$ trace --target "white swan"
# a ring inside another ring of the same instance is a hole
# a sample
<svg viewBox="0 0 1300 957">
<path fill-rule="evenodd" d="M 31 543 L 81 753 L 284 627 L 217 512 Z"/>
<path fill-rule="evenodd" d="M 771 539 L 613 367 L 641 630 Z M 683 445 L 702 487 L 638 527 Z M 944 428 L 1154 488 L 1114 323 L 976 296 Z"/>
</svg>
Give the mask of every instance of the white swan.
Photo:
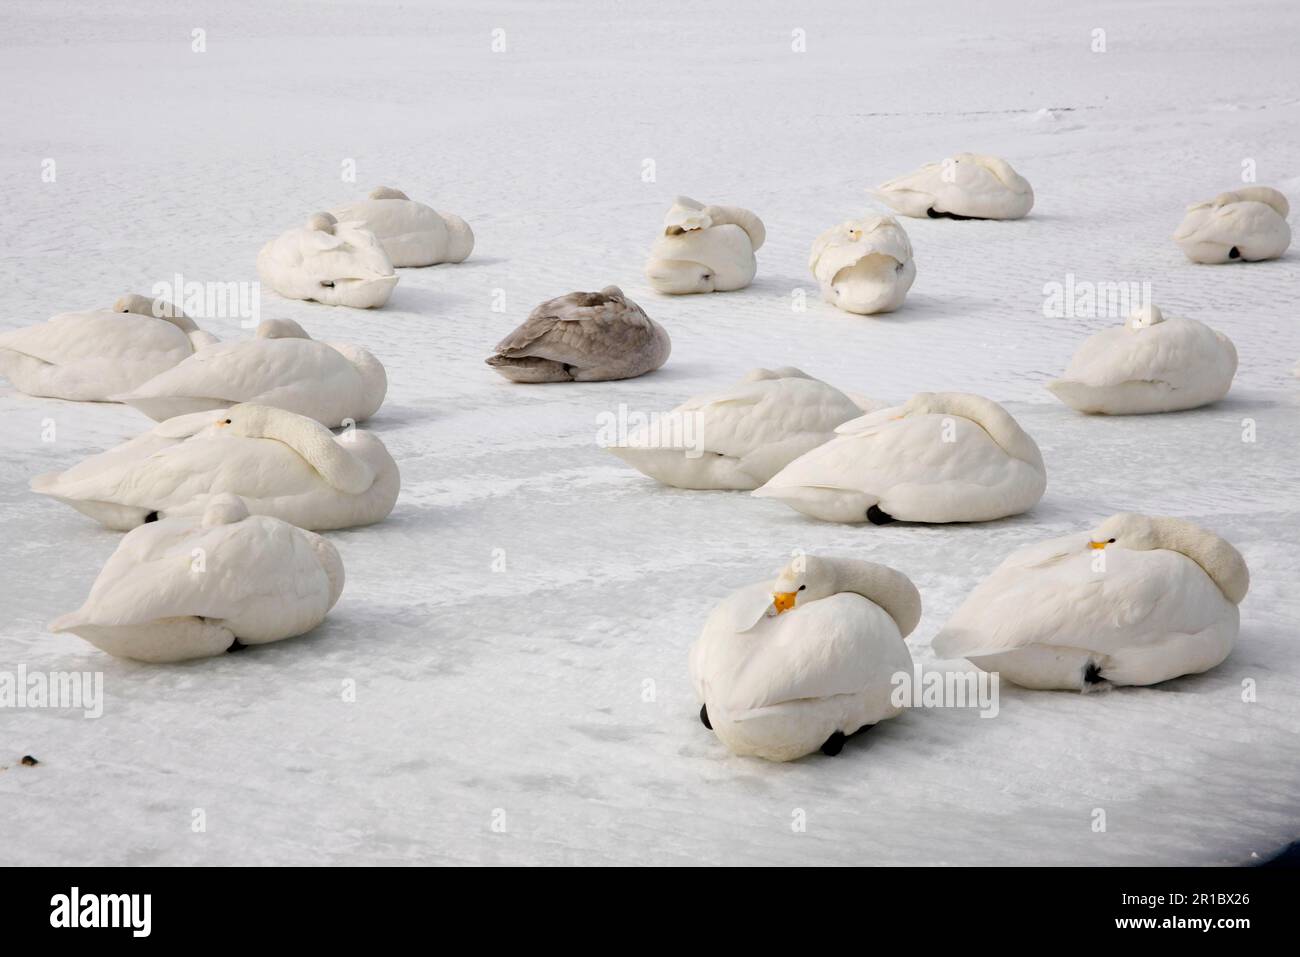
<svg viewBox="0 0 1300 957">
<path fill-rule="evenodd" d="M 1001 158 L 971 153 L 960 153 L 941 162 L 927 164 L 920 169 L 882 184 L 873 194 L 899 213 L 910 217 L 928 218 L 1011 220 L 1026 216 L 1034 204 L 1034 193 L 1029 183 Z"/>
<path fill-rule="evenodd" d="M 260 279 L 283 297 L 358 308 L 373 308 L 385 305 L 398 281 L 391 261 L 375 234 L 352 223 L 340 223 L 331 213 L 316 213 L 302 227 L 289 230 L 265 245 L 257 256 L 257 268 Z"/>
<path fill-rule="evenodd" d="M 1249 571 L 1239 552 L 1224 540 L 1186 520 L 1125 513 L 1110 517 L 1090 534 L 1060 537 L 1017 550 L 971 593 L 932 642 L 936 655 L 963 657 L 1024 687 L 1092 691 L 1106 685 L 1146 685 L 1212 668 L 1228 657 L 1240 627 L 1237 607 L 1249 588 Z"/>
<path fill-rule="evenodd" d="M 752 495 L 775 498 L 812 517 L 834 522 L 883 524 L 894 520 L 935 523 L 987 521 L 1027 511 L 1041 498 L 1046 486 L 1045 466 L 1036 443 L 1000 405 L 983 397 L 960 393 L 919 393 L 903 406 L 871 413 L 839 426 L 836 438 L 796 459 Z"/>
<path fill-rule="evenodd" d="M 331 211 L 339 222 L 356 224 L 376 235 L 394 267 L 421 267 L 444 263 L 461 263 L 471 254 L 474 244 L 474 236 L 468 224 L 461 218 L 448 213 L 441 213 L 422 203 L 412 200 L 402 191 L 386 187 L 380 187 L 371 191 L 368 198 L 343 205 Z"/>
<path fill-rule="evenodd" d="M 651 249 L 645 272 L 652 287 L 658 292 L 668 294 L 685 294 L 732 291 L 744 288 L 751 283 L 757 268 L 754 254 L 765 242 L 765 227 L 754 213 L 738 207 L 705 205 L 686 197 L 678 197 L 665 218 L 664 232 Z"/>
<path fill-rule="evenodd" d="M 31 395 L 83 401 L 109 401 L 112 396 L 128 391 L 219 340 L 198 328 L 194 321 L 167 301 L 131 294 L 120 298 L 111 309 L 56 314 L 49 322 L 0 334 L 0 371 L 18 390 Z"/>
<path fill-rule="evenodd" d="M 221 412 L 201 412 L 173 418 L 118 447 L 86 459 L 64 472 L 41 475 L 31 481 L 33 491 L 60 500 L 112 529 L 128 529 L 164 517 L 201 511 L 215 494 L 231 493 L 240 496 L 253 513 L 273 516 L 306 529 L 327 530 L 379 522 L 391 512 L 400 487 L 399 469 L 382 443 L 371 433 L 350 429 L 337 436 L 312 419 L 265 406 L 239 405 Z"/>
<path fill-rule="evenodd" d="M 1123 327 L 1107 329 L 1088 338 L 1071 360 L 1063 376 L 1047 386 L 1064 403 L 1082 412 L 1118 415 L 1168 412 L 1199 407 L 1222 399 L 1228 392 L 1237 367 L 1237 353 L 1231 340 L 1198 321 L 1180 318 L 1166 319 L 1158 307 L 1151 305 L 1135 311 Z"/>
<path fill-rule="evenodd" d="M 608 286 L 597 292 L 575 292 L 543 302 L 532 311 L 526 320 L 496 346 L 496 353 L 484 361 L 505 378 L 522 383 L 603 381 L 636 377 L 662 367 L 672 350 L 668 332 L 650 317 L 617 286 Z"/>
<path fill-rule="evenodd" d="M 205 349 L 127 393 L 113 397 L 118 401 L 126 402 L 157 422 L 196 411 L 221 409 L 244 402 L 270 405 L 313 418 L 330 427 L 338 427 L 347 421 L 360 422 L 374 414 L 382 404 L 388 387 L 384 366 L 368 350 L 349 344 L 320 342 L 312 339 L 297 323 L 287 319 L 263 320 L 252 340 L 228 341 Z"/>
<path fill-rule="evenodd" d="M 113 656 L 155 663 L 181 661 L 215 655 L 247 645 L 268 643 L 307 632 L 321 623 L 338 599 L 344 584 L 344 568 L 336 548 L 320 536 L 267 516 L 252 516 L 236 496 L 215 497 L 200 516 L 167 519 L 136 529 L 125 536 L 99 574 L 83 607 L 50 623 L 52 633 L 71 632 Z"/>
<path fill-rule="evenodd" d="M 820 235 L 812 247 L 809 268 L 818 280 L 824 300 L 850 313 L 866 315 L 892 311 L 901 306 L 915 278 L 916 270 L 909 238 L 899 223 L 891 217 L 879 216 L 841 223 Z"/>
<path fill-rule="evenodd" d="M 912 658 L 904 640 L 920 620 L 921 598 L 911 581 L 897 570 L 865 561 L 809 556 L 797 557 L 771 581 L 744 587 L 721 602 L 710 615 L 689 656 L 689 673 L 701 706 L 700 718 L 732 752 L 782 762 L 820 750 L 829 755 L 837 754 L 848 737 L 902 711 L 890 699 L 895 674 L 912 675 Z"/>
<path fill-rule="evenodd" d="M 1259 261 L 1280 258 L 1290 245 L 1291 231 L 1286 219 L 1289 214 L 1289 204 L 1285 196 L 1276 189 L 1255 186 L 1222 193 L 1211 201 L 1190 205 L 1184 218 L 1173 237 L 1188 258 L 1197 263 L 1218 264 L 1234 261 Z"/>
<path fill-rule="evenodd" d="M 610 451 L 645 474 L 665 484 L 686 489 L 755 489 L 800 455 L 832 438 L 836 427 L 863 412 L 849 396 L 799 370 L 787 367 L 774 370 L 755 369 L 726 391 L 694 397 L 610 446 Z"/>
</svg>

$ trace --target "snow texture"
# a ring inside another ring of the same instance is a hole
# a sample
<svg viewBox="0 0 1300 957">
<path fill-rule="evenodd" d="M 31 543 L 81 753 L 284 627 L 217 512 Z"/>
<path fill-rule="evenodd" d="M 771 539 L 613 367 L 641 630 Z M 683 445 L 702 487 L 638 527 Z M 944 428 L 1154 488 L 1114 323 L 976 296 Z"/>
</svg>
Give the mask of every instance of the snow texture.
<svg viewBox="0 0 1300 957">
<path fill-rule="evenodd" d="M 316 338 L 363 343 L 387 365 L 391 391 L 373 427 L 401 465 L 405 488 L 389 520 L 329 536 L 346 560 L 348 586 L 327 623 L 308 636 L 178 667 L 116 661 L 44 624 L 79 605 L 121 536 L 27 490 L 28 479 L 119 443 L 153 424 L 129 407 L 29 399 L 0 382 L 1 669 L 103 671 L 104 716 L 33 708 L 0 714 L 0 859 L 13 864 L 455 863 L 1234 864 L 1268 856 L 1300 832 L 1300 597 L 1297 269 L 1300 251 L 1260 265 L 1194 266 L 1170 238 L 1187 204 L 1237 186 L 1247 159 L 1266 183 L 1300 200 L 1300 5 L 1279 2 L 1094 3 L 760 4 L 468 4 L 140 2 L 90 5 L 54 0 L 0 6 L 2 329 L 15 328 L 171 280 L 254 281 L 257 249 L 309 215 L 387 184 L 467 219 L 477 242 L 465 264 L 404 271 L 387 308 L 361 312 L 263 295 L 262 318 L 293 317 Z M 1216 670 L 1156 687 L 1087 695 L 1003 689 L 998 718 L 967 710 L 914 710 L 849 743 L 842 754 L 779 765 L 733 757 L 700 725 L 686 670 L 687 650 L 717 600 L 781 567 L 795 548 L 889 563 L 914 579 L 926 605 L 911 650 L 927 668 L 968 668 L 933 659 L 929 641 L 967 593 L 1017 545 L 1088 528 L 1120 509 L 1188 517 L 1229 538 L 1249 561 L 1253 578 L 1236 651 Z M 743 493 L 694 493 L 657 486 L 596 445 L 598 413 L 664 410 L 761 366 L 795 365 L 843 389 L 900 402 L 919 390 L 969 390 L 1002 401 L 1043 448 L 1050 487 L 1031 513 L 988 524 L 949 527 L 829 525 Z M 1225 402 L 1187 413 L 1117 419 L 1080 416 L 1045 391 L 1086 336 L 1124 317 L 1043 318 L 1044 284 L 1147 281 L 1164 311 L 1205 321 L 1235 341 L 1241 368 Z M 1005 223 L 907 220 L 919 274 L 903 309 L 879 320 L 849 316 L 820 301 L 805 264 L 813 238 L 838 221 L 884 211 L 865 190 L 962 149 L 1006 156 L 1037 192 L 1029 219 Z M 674 337 L 663 369 L 631 381 L 532 387 L 507 383 L 482 360 L 543 299 L 617 283 Z M 672 298 L 650 292 L 641 270 L 666 208 L 679 193 L 754 209 L 768 226 L 755 283 L 743 292 Z M 251 335 L 236 318 L 199 320 L 222 338 Z M 192 52 L 193 29 L 206 30 L 206 53 Z"/>
</svg>

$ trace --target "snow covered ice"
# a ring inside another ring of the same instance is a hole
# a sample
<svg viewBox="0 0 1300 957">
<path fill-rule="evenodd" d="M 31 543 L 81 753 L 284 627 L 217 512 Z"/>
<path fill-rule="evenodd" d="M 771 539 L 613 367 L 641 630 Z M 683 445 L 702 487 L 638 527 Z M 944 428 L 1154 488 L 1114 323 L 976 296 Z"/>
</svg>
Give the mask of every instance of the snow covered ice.
<svg viewBox="0 0 1300 957">
<path fill-rule="evenodd" d="M 1245 7 L 1082 4 L 772 5 L 586 5 L 178 4 L 148 0 L 128 5 L 7 4 L 0 10 L 2 330 L 172 281 L 255 281 L 257 251 L 269 238 L 386 183 L 466 218 L 476 241 L 465 263 L 404 271 L 385 308 L 361 311 L 282 299 L 264 288 L 261 318 L 293 318 L 316 338 L 364 344 L 388 368 L 388 401 L 368 423 L 400 464 L 404 486 L 392 516 L 375 526 L 327 534 L 347 563 L 347 588 L 325 624 L 306 637 L 181 666 L 150 666 L 111 658 L 45 624 L 78 606 L 121 535 L 27 491 L 30 476 L 66 468 L 151 426 L 134 408 L 29 398 L 0 382 L 1 670 L 104 672 L 103 716 L 29 707 L 0 714 L 0 846 L 13 864 L 455 863 L 1237 864 L 1272 855 L 1300 832 L 1300 501 L 1297 250 L 1268 263 L 1195 266 L 1171 238 L 1188 204 L 1239 186 L 1248 161 L 1261 183 L 1300 198 L 1300 7 L 1280 1 Z M 935 659 L 929 642 L 968 593 L 1016 546 L 1084 529 L 1121 510 L 1188 517 L 1238 546 L 1253 576 L 1235 652 L 1214 671 L 1152 687 L 1085 695 L 1002 688 L 999 713 L 916 708 L 849 742 L 840 756 L 778 765 L 733 756 L 699 723 L 685 655 L 721 597 L 782 567 L 794 548 L 885 563 L 914 580 L 925 606 L 909 647 L 926 669 L 971 667 Z M 761 367 L 795 366 L 844 390 L 899 402 L 923 390 L 978 392 L 1004 404 L 1043 449 L 1049 488 L 1031 512 L 981 525 L 853 527 L 816 522 L 746 493 L 688 492 L 658 485 L 595 444 L 600 413 L 665 410 Z M 1148 284 L 1162 309 L 1210 324 L 1237 344 L 1241 366 L 1226 400 L 1192 412 L 1121 418 L 1080 416 L 1046 391 L 1085 338 L 1127 314 L 1043 316 L 1046 285 Z M 827 224 L 885 212 L 866 192 L 898 173 L 965 149 L 1005 157 L 1035 188 L 1033 213 L 1016 223 L 907 220 L 918 275 L 902 309 L 878 320 L 850 316 L 820 301 L 807 250 Z M 668 364 L 636 380 L 527 387 L 506 382 L 482 361 L 539 301 L 616 283 L 673 337 Z M 753 285 L 737 293 L 680 297 L 655 294 L 642 271 L 666 209 L 682 193 L 755 211 L 768 229 Z M 223 340 L 251 336 L 238 319 L 195 317 Z"/>
</svg>

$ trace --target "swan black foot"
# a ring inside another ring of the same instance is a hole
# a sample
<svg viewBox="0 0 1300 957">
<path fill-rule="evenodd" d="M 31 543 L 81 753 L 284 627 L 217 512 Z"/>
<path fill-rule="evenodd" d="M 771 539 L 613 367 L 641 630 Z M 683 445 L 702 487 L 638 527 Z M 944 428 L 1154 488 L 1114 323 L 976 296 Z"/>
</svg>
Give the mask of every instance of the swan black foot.
<svg viewBox="0 0 1300 957">
<path fill-rule="evenodd" d="M 1102 677 L 1100 666 L 1093 662 L 1089 662 L 1085 668 L 1084 677 L 1084 682 L 1088 685 L 1103 684 L 1106 680 Z"/>
<path fill-rule="evenodd" d="M 893 517 L 879 508 L 878 506 L 872 505 L 867 511 L 867 518 L 869 522 L 875 525 L 882 525 L 889 524 L 895 521 Z"/>
<path fill-rule="evenodd" d="M 242 650 L 247 647 L 247 646 L 238 640 L 238 638 L 234 638 L 227 650 L 228 653 L 236 652 Z"/>
<path fill-rule="evenodd" d="M 980 217 L 974 217 L 945 212 L 941 212 L 937 211 L 933 208 L 929 208 L 927 211 L 928 218 L 935 219 L 949 219 L 962 221 L 978 219 Z"/>
<path fill-rule="evenodd" d="M 146 515 L 144 519 L 144 523 L 150 523 L 158 521 L 159 516 L 157 511 L 151 511 Z"/>
<path fill-rule="evenodd" d="M 1235 260 L 1241 258 L 1240 252 L 1238 248 L 1234 246 L 1229 251 L 1228 255 L 1230 260 Z"/>
<path fill-rule="evenodd" d="M 842 732 L 836 731 L 830 735 L 820 748 L 823 755 L 830 756 L 837 756 L 842 750 L 847 737 Z"/>
<path fill-rule="evenodd" d="M 709 718 L 706 704 L 701 706 L 699 714 L 700 719 L 703 725 L 709 730 L 713 730 Z"/>
</svg>

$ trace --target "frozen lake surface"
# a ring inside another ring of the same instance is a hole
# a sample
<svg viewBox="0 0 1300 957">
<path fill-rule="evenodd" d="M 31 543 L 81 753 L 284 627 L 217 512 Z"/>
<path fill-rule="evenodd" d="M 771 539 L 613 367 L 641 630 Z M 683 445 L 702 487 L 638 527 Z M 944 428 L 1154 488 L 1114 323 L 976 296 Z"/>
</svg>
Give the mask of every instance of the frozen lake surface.
<svg viewBox="0 0 1300 957">
<path fill-rule="evenodd" d="M 293 317 L 316 337 L 364 343 L 388 366 L 389 401 L 370 423 L 401 465 L 404 490 L 388 522 L 330 535 L 347 562 L 348 586 L 329 620 L 309 637 L 169 668 L 118 661 L 44 624 L 79 605 L 121 536 L 27 490 L 27 480 L 124 440 L 151 424 L 131 408 L 29 399 L 0 382 L 2 669 L 103 671 L 104 716 L 61 710 L 6 711 L 0 719 L 0 857 L 16 864 L 454 863 L 1236 864 L 1268 856 L 1300 834 L 1300 458 L 1298 249 L 1277 262 L 1220 268 L 1190 265 L 1170 239 L 1186 205 L 1239 185 L 1244 164 L 1300 202 L 1300 7 L 1290 3 L 1076 4 L 783 5 L 658 3 L 609 9 L 580 4 L 188 3 L 0 5 L 0 226 L 4 234 L 0 329 L 25 325 L 171 280 L 252 281 L 259 246 L 316 211 L 386 183 L 468 219 L 478 242 L 465 265 L 405 271 L 387 309 L 361 312 L 263 297 L 262 317 Z M 1236 543 L 1253 571 L 1236 651 L 1216 670 L 1156 687 L 1085 696 L 1004 688 L 995 720 L 968 710 L 913 711 L 850 743 L 841 756 L 777 765 L 733 757 L 698 724 L 685 654 L 712 606 L 737 586 L 769 576 L 795 548 L 886 562 L 914 578 L 926 608 L 909 646 L 925 668 L 968 666 L 934 660 L 929 641 L 963 598 L 1014 546 L 1090 527 L 1120 509 L 1190 517 Z M 1050 486 L 1038 507 L 1012 520 L 962 527 L 847 527 L 811 522 L 772 500 L 660 488 L 595 445 L 600 412 L 661 410 L 761 366 L 789 365 L 870 397 L 901 400 L 920 390 L 971 390 L 1003 402 L 1043 448 Z M 1164 312 L 1203 320 L 1235 340 L 1241 367 L 1228 400 L 1195 412 L 1114 420 L 1077 415 L 1044 390 L 1084 337 L 1118 318 L 1043 318 L 1046 283 L 1148 283 Z M 865 189 L 962 149 L 1004 155 L 1036 188 L 1031 217 L 1012 224 L 906 220 L 919 274 L 904 310 L 880 319 L 853 318 L 817 301 L 806 253 L 820 231 L 874 208 Z M 616 282 L 672 333 L 674 353 L 662 371 L 629 382 L 539 387 L 510 385 L 482 361 L 538 301 Z M 737 293 L 669 299 L 650 292 L 640 270 L 664 211 L 677 193 L 756 210 L 769 230 L 754 286 Z M 233 317 L 203 323 L 223 338 L 249 335 Z"/>
</svg>

